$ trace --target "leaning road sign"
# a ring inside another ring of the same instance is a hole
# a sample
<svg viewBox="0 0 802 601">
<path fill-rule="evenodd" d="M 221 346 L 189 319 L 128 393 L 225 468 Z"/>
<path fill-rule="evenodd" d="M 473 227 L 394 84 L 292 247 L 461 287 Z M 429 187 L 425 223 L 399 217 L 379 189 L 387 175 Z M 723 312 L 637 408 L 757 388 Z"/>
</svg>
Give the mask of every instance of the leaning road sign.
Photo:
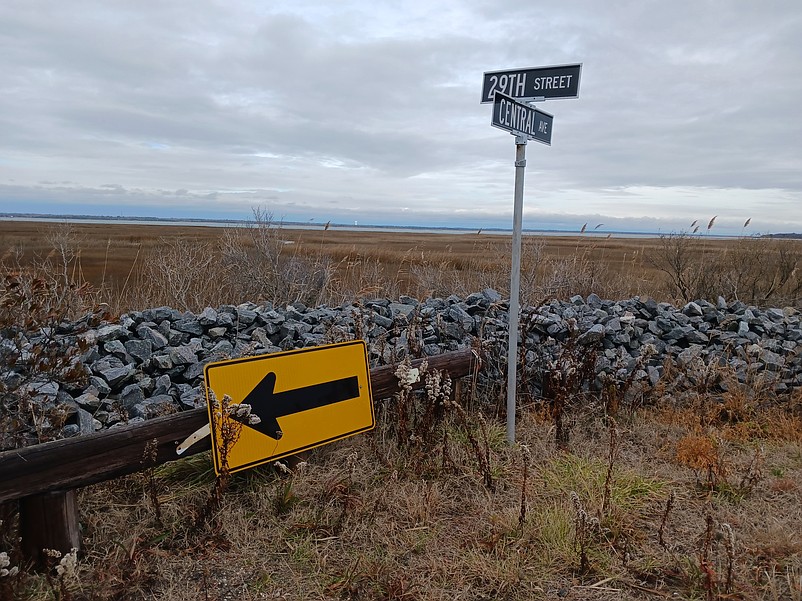
<svg viewBox="0 0 802 601">
<path fill-rule="evenodd" d="M 523 100 L 577 98 L 579 94 L 579 87 L 582 64 L 575 64 L 486 72 L 484 74 L 481 103 L 492 103 L 496 92 L 500 92 L 516 99 Z"/>
<path fill-rule="evenodd" d="M 553 121 L 553 116 L 549 114 L 519 102 L 497 91 L 494 101 L 491 125 L 518 135 L 523 135 L 532 140 L 551 145 L 551 140 Z"/>
<path fill-rule="evenodd" d="M 219 474 L 224 455 L 230 473 L 253 467 L 369 430 L 375 426 L 366 343 L 362 340 L 272 354 L 235 359 L 206 364 L 205 377 L 211 429 L 215 471 Z M 231 405 L 250 404 L 251 414 L 259 417 L 259 423 L 251 424 L 243 422 L 235 441 L 226 450 L 223 445 L 222 418 L 215 410 L 214 399 L 221 400 L 227 394 Z"/>
</svg>

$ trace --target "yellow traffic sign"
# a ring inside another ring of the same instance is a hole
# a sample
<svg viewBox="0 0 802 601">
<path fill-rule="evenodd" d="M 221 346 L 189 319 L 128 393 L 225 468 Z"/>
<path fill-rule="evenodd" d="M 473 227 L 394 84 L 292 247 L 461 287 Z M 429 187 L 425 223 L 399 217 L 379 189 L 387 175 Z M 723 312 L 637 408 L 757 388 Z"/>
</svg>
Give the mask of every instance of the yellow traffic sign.
<svg viewBox="0 0 802 601">
<path fill-rule="evenodd" d="M 231 473 L 253 467 L 369 430 L 375 426 L 366 343 L 359 340 L 343 343 L 302 349 L 267 355 L 240 358 L 207 364 L 204 369 L 212 439 L 215 470 L 219 475 L 224 459 Z M 233 442 L 225 446 L 223 418 L 214 407 L 214 399 L 219 404 L 226 394 L 230 399 L 230 405 L 249 404 L 259 423 L 251 424 L 245 418 L 237 428 Z"/>
</svg>

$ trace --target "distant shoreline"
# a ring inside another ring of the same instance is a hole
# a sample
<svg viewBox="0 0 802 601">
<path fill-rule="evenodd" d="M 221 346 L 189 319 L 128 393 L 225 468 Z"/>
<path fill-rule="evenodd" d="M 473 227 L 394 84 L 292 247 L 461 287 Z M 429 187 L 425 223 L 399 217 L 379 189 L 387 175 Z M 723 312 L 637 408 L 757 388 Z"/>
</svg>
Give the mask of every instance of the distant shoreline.
<svg viewBox="0 0 802 601">
<path fill-rule="evenodd" d="M 15 221 L 90 223 L 111 223 L 153 225 L 168 225 L 210 227 L 246 227 L 253 220 L 230 219 L 182 218 L 65 214 L 0 213 L 0 220 Z M 353 225 L 338 223 L 319 223 L 284 221 L 278 220 L 273 222 L 278 226 L 293 229 L 315 230 L 328 228 L 350 231 L 380 231 L 467 234 L 510 235 L 513 231 L 502 228 L 474 228 L 439 226 L 389 225 Z M 657 238 L 661 236 L 661 232 L 595 231 L 582 231 L 524 228 L 523 233 L 531 235 L 604 237 Z M 762 237 L 802 239 L 802 234 L 769 234 Z M 725 239 L 735 238 L 738 236 L 713 234 L 707 233 L 710 238 Z"/>
</svg>

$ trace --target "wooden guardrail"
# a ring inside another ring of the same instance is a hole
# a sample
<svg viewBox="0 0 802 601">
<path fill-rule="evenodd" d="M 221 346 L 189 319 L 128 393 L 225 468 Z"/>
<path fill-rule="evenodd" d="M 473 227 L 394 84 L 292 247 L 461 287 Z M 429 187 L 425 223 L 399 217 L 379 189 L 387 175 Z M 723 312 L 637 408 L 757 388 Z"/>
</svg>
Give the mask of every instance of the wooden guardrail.
<svg viewBox="0 0 802 601">
<path fill-rule="evenodd" d="M 0 453 L 0 503 L 20 500 L 20 518 L 23 549 L 36 560 L 44 547 L 65 552 L 79 546 L 77 506 L 74 489 L 126 475 L 210 449 L 210 439 L 194 445 L 178 457 L 176 447 L 199 428 L 208 423 L 208 411 L 204 408 L 165 416 L 84 436 L 48 442 Z M 466 349 L 427 358 L 429 368 L 447 372 L 454 380 L 473 374 L 481 368 L 481 360 L 475 351 Z M 394 366 L 384 366 L 370 370 L 372 395 L 374 402 L 391 396 L 400 390 Z M 422 359 L 412 361 L 412 367 L 419 367 Z M 146 445 L 150 445 L 148 459 L 144 461 Z"/>
</svg>

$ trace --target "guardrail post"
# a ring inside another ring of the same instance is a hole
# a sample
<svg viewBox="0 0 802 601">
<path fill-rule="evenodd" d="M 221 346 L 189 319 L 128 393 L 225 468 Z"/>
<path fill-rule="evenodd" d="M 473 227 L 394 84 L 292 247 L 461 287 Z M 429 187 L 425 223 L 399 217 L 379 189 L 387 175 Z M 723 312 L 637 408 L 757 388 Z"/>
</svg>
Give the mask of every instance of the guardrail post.
<svg viewBox="0 0 802 601">
<path fill-rule="evenodd" d="M 78 513 L 75 489 L 65 491 L 54 491 L 22 498 L 19 505 L 20 511 L 20 532 L 22 540 L 22 551 L 28 559 L 33 560 L 39 568 L 45 568 L 48 560 L 43 550 L 50 549 L 58 551 L 63 555 L 70 552 L 73 548 L 80 549 L 80 537 Z"/>
</svg>

